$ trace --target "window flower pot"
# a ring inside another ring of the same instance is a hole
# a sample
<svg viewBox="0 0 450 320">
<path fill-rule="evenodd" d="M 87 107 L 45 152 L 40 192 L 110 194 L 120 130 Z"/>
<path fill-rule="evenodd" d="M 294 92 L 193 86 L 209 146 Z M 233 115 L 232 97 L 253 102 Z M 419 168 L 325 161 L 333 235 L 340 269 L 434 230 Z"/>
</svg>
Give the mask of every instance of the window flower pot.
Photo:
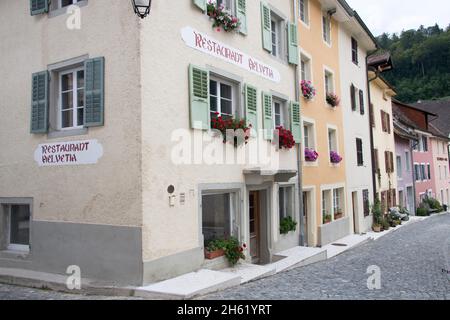
<svg viewBox="0 0 450 320">
<path fill-rule="evenodd" d="M 343 218 L 343 213 L 341 212 L 337 213 L 335 215 L 335 220 L 337 220 Z"/>
<path fill-rule="evenodd" d="M 205 249 L 205 257 L 206 259 L 211 260 L 221 257 L 225 255 L 225 250 L 223 249 L 219 249 L 211 252 Z"/>
<path fill-rule="evenodd" d="M 316 93 L 316 90 L 312 84 L 311 81 L 308 81 L 302 80 L 301 85 L 301 90 L 303 97 L 307 100 L 311 100 L 315 97 Z"/>
<path fill-rule="evenodd" d="M 381 232 L 381 226 L 379 225 L 373 225 L 372 230 L 373 228 L 373 231 L 377 233 Z"/>
<path fill-rule="evenodd" d="M 339 164 L 343 159 L 337 152 L 333 151 L 331 151 L 330 154 L 330 160 L 332 164 Z"/>
<path fill-rule="evenodd" d="M 319 155 L 315 150 L 311 149 L 305 148 L 305 161 L 308 162 L 314 162 L 318 160 Z"/>
<path fill-rule="evenodd" d="M 326 100 L 329 105 L 334 108 L 340 105 L 340 99 L 336 94 L 332 93 L 328 93 L 326 97 Z"/>
</svg>

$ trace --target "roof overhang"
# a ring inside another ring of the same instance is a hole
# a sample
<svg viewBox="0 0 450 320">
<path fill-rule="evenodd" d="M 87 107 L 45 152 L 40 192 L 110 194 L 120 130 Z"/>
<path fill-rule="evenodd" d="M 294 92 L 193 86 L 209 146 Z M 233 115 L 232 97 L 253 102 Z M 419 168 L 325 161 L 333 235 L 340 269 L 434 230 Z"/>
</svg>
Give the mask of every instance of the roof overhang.
<svg viewBox="0 0 450 320">
<path fill-rule="evenodd" d="M 243 171 L 244 177 L 245 175 L 246 184 L 253 185 L 259 185 L 268 182 L 284 183 L 297 176 L 297 170 L 273 170 L 267 169 L 256 168 L 252 169 L 246 169 Z"/>
</svg>

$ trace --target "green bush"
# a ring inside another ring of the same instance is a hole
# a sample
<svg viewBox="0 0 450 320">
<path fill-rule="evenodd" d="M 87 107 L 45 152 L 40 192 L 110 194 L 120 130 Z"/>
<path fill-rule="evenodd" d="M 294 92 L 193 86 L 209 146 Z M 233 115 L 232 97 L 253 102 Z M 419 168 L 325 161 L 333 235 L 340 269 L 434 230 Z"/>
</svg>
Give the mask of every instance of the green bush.
<svg viewBox="0 0 450 320">
<path fill-rule="evenodd" d="M 382 227 L 382 222 L 383 218 L 382 214 L 381 203 L 379 199 L 375 199 L 375 201 L 372 207 L 373 221 L 374 224 L 377 225 L 381 225 Z"/>
<path fill-rule="evenodd" d="M 438 200 L 433 198 L 428 198 L 423 202 L 426 202 L 432 210 L 437 210 L 437 212 L 442 212 L 443 210 L 443 208 Z"/>
<path fill-rule="evenodd" d="M 389 220 L 387 218 L 383 218 L 381 224 L 384 230 L 389 230 L 391 226 Z"/>
<path fill-rule="evenodd" d="M 427 216 L 429 215 L 428 210 L 427 208 L 420 206 L 419 206 L 416 211 L 416 215 L 419 216 Z"/>
<path fill-rule="evenodd" d="M 291 216 L 287 216 L 289 217 L 283 218 L 280 222 L 280 233 L 283 234 L 287 234 L 292 231 L 295 231 L 297 227 L 297 222 L 293 220 Z"/>
</svg>

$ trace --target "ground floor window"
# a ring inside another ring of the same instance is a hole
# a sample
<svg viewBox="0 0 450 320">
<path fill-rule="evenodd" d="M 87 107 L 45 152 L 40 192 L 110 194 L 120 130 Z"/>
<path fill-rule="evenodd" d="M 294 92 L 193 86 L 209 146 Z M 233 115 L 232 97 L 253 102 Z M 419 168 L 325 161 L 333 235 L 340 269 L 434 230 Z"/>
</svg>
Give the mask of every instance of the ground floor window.
<svg viewBox="0 0 450 320">
<path fill-rule="evenodd" d="M 363 200 L 364 216 L 366 217 L 370 215 L 370 203 L 369 194 L 369 190 L 365 189 L 367 190 L 363 190 Z"/>
<path fill-rule="evenodd" d="M 333 205 L 334 219 L 337 220 L 343 217 L 343 188 L 338 188 L 340 189 L 334 189 L 333 192 Z"/>
<path fill-rule="evenodd" d="M 294 216 L 294 187 L 292 186 L 288 186 L 284 187 L 284 186 L 279 188 L 279 213 L 280 221 L 285 218 Z"/>
<path fill-rule="evenodd" d="M 3 249 L 11 250 L 16 251 L 28 251 L 30 243 L 30 205 L 25 205 L 16 204 L 12 205 L 4 205 L 3 207 L 4 217 L 3 221 L 6 222 L 3 229 L 5 237 L 3 243 L 7 244 Z"/>
<path fill-rule="evenodd" d="M 205 245 L 207 245 L 210 241 L 218 239 L 226 239 L 234 236 L 236 232 L 233 229 L 233 221 L 235 206 L 235 193 L 223 193 L 221 194 L 208 194 L 202 196 L 202 228 Z"/>
</svg>

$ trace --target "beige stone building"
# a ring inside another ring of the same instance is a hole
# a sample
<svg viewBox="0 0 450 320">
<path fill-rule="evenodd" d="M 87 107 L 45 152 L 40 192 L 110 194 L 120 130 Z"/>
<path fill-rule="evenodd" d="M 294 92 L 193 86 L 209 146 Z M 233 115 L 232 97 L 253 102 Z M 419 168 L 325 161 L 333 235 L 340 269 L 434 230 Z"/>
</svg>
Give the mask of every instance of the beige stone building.
<svg viewBox="0 0 450 320">
<path fill-rule="evenodd" d="M 257 1 L 221 1 L 242 24 L 238 32 L 228 32 L 212 23 L 206 13 L 206 1 L 153 1 L 150 16 L 141 20 L 135 15 L 129 1 L 86 0 L 45 2 L 39 1 L 0 1 L 0 22 L 0 72 L 8 79 L 0 89 L 0 207 L 0 267 L 24 269 L 64 274 L 70 265 L 80 266 L 82 277 L 119 285 L 140 285 L 205 267 L 204 246 L 210 239 L 234 236 L 247 245 L 247 262 L 264 263 L 271 261 L 276 253 L 300 244 L 300 226 L 287 234 L 280 234 L 280 221 L 289 217 L 299 222 L 298 144 L 289 150 L 277 148 L 272 130 L 280 125 L 291 130 L 296 141 L 300 141 L 300 113 L 296 89 L 298 56 L 296 1 L 275 0 Z M 237 147 L 209 134 L 212 122 L 217 117 L 249 120 L 254 131 L 247 145 Z M 256 161 L 245 160 L 220 163 L 216 154 L 238 152 L 259 155 Z"/>
</svg>

